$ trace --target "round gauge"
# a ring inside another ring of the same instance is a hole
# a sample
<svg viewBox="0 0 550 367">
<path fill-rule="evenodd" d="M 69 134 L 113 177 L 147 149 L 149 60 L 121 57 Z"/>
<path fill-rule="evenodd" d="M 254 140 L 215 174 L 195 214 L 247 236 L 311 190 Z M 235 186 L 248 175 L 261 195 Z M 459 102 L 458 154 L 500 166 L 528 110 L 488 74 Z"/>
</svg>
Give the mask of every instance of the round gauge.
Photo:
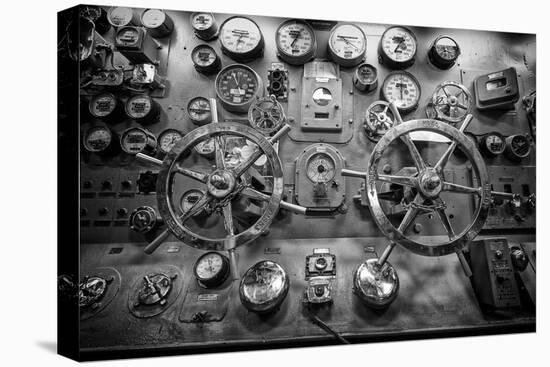
<svg viewBox="0 0 550 367">
<path fill-rule="evenodd" d="M 389 108 L 389 103 L 384 101 L 375 101 L 367 108 L 364 122 L 364 126 L 367 137 L 373 141 L 377 142 L 387 131 L 393 127 L 395 118 L 392 112 Z"/>
<path fill-rule="evenodd" d="M 100 118 L 106 118 L 112 115 L 116 108 L 118 103 L 116 97 L 111 93 L 102 93 L 91 98 L 89 105 L 89 109 L 90 113 L 93 117 Z"/>
<path fill-rule="evenodd" d="M 206 41 L 210 40 L 214 38 L 218 35 L 218 27 L 214 17 L 212 13 L 202 13 L 193 13 L 191 16 L 191 23 L 196 36 L 201 39 Z"/>
<path fill-rule="evenodd" d="M 138 23 L 137 20 L 138 18 L 135 13 L 133 9 L 128 7 L 112 7 L 108 9 L 107 16 L 108 21 L 111 25 L 115 27 L 119 27 L 128 26 L 134 24 L 134 25 Z"/>
<path fill-rule="evenodd" d="M 84 134 L 83 145 L 85 149 L 89 152 L 96 153 L 101 153 L 106 151 L 110 147 L 113 140 L 113 136 L 111 130 L 107 126 L 103 125 L 98 125 L 89 128 Z"/>
<path fill-rule="evenodd" d="M 305 21 L 299 20 L 287 20 L 280 25 L 276 32 L 276 43 L 279 57 L 284 61 L 293 65 L 302 65 L 311 59 L 315 56 L 317 47 L 315 34 L 311 26 L 308 25 Z"/>
<path fill-rule="evenodd" d="M 505 141 L 506 144 L 505 151 L 506 154 L 511 160 L 518 161 L 529 156 L 531 149 L 531 145 L 527 135 L 517 134 L 517 135 L 513 135 L 506 138 Z"/>
<path fill-rule="evenodd" d="M 136 120 L 142 123 L 150 123 L 155 122 L 159 118 L 160 114 L 160 107 L 157 102 L 153 100 L 150 96 L 146 95 L 134 95 L 127 100 L 125 108 L 127 114 L 129 118 Z"/>
<path fill-rule="evenodd" d="M 100 277 L 94 276 L 86 277 L 79 285 L 79 307 L 85 308 L 97 303 L 101 299 L 105 293 L 107 289 L 107 280 Z"/>
<path fill-rule="evenodd" d="M 143 26 L 147 28 L 148 32 L 152 37 L 157 38 L 161 38 L 169 36 L 172 33 L 174 26 L 172 19 L 162 10 L 158 9 L 145 9 L 141 15 L 141 22 Z"/>
<path fill-rule="evenodd" d="M 351 67 L 357 65 L 364 59 L 366 51 L 366 38 L 364 33 L 361 28 L 353 24 L 339 24 L 330 31 L 328 48 L 329 54 L 334 61 L 344 67 Z"/>
<path fill-rule="evenodd" d="M 230 270 L 228 258 L 216 252 L 207 252 L 198 259 L 194 266 L 194 273 L 199 285 L 207 288 L 219 286 L 227 279 Z"/>
<path fill-rule="evenodd" d="M 129 225 L 130 229 L 139 233 L 145 233 L 149 232 L 156 226 L 157 220 L 157 215 L 154 209 L 148 206 L 143 206 L 134 210 L 131 214 L 129 218 Z"/>
<path fill-rule="evenodd" d="M 317 153 L 311 157 L 307 164 L 307 175 L 310 180 L 315 183 L 325 183 L 330 182 L 334 178 L 335 174 L 335 163 L 333 159 L 328 155 L 324 153 Z"/>
<path fill-rule="evenodd" d="M 505 139 L 503 135 L 496 132 L 491 133 L 487 134 L 481 139 L 480 146 L 480 150 L 487 155 L 491 157 L 497 156 L 503 153 L 505 149 Z"/>
<path fill-rule="evenodd" d="M 212 120 L 212 118 L 209 99 L 200 96 L 194 98 L 190 100 L 187 106 L 187 111 L 190 118 L 193 123 L 200 126 L 210 123 Z"/>
<path fill-rule="evenodd" d="M 204 194 L 204 192 L 198 189 L 190 189 L 183 194 L 180 199 L 180 209 L 182 213 L 185 213 L 192 208 L 192 207 Z M 193 217 L 200 217 L 207 213 L 204 209 L 199 212 L 193 215 Z"/>
<path fill-rule="evenodd" d="M 211 74 L 215 73 L 219 71 L 221 67 L 221 61 L 219 57 L 211 46 L 204 44 L 195 47 L 192 51 L 191 56 L 195 69 L 199 72 L 206 74 Z"/>
<path fill-rule="evenodd" d="M 194 146 L 195 151 L 202 156 L 203 156 L 209 159 L 213 158 L 215 154 L 215 143 L 214 138 L 210 138 L 210 139 L 205 140 L 198 143 Z"/>
<path fill-rule="evenodd" d="M 417 43 L 415 35 L 407 28 L 399 26 L 395 26 L 387 29 L 382 35 L 379 46 L 379 55 L 381 62 L 387 65 L 391 68 L 405 68 L 411 66 L 414 62 L 417 49 Z"/>
<path fill-rule="evenodd" d="M 438 36 L 432 45 L 428 53 L 429 60 L 437 67 L 441 69 L 447 69 L 453 66 L 457 59 L 460 54 L 460 49 L 458 44 L 455 40 L 448 36 Z"/>
<path fill-rule="evenodd" d="M 138 45 L 138 41 L 139 41 L 143 31 L 139 27 L 129 26 L 125 26 L 123 27 L 119 27 L 117 31 L 115 36 L 117 45 L 134 46 Z"/>
<path fill-rule="evenodd" d="M 220 28 L 220 40 L 222 52 L 231 58 L 237 61 L 249 61 L 262 55 L 264 47 L 264 41 L 263 36 L 257 24 L 249 18 L 238 16 L 233 16 L 224 21 Z"/>
<path fill-rule="evenodd" d="M 387 262 L 381 267 L 378 264 L 378 259 L 372 257 L 360 265 L 354 274 L 353 281 L 353 289 L 355 294 L 369 307 L 375 309 L 383 309 L 389 306 L 396 298 L 399 290 L 399 279 L 395 270 L 392 265 Z"/>
<path fill-rule="evenodd" d="M 283 301 L 288 292 L 289 286 L 289 277 L 283 268 L 278 264 L 272 261 L 265 260 L 257 263 L 246 271 L 241 280 L 239 290 L 240 299 L 243 304 L 248 310 L 259 313 L 268 313 L 277 309 Z"/>
<path fill-rule="evenodd" d="M 164 154 L 167 154 L 173 147 L 177 142 L 183 138 L 183 134 L 179 130 L 171 129 L 166 129 L 159 135 L 158 140 L 159 151 Z"/>
<path fill-rule="evenodd" d="M 216 93 L 221 102 L 222 106 L 228 111 L 238 113 L 247 113 L 250 106 L 257 97 L 263 97 L 264 91 L 262 80 L 256 72 L 248 66 L 240 64 L 235 64 L 224 67 L 216 77 L 215 83 Z"/>
<path fill-rule="evenodd" d="M 405 71 L 397 71 L 388 74 L 383 83 L 381 90 L 381 98 L 390 103 L 395 102 L 399 111 L 403 113 L 411 112 L 417 108 L 421 94 L 421 88 L 419 83 L 413 75 Z"/>
<path fill-rule="evenodd" d="M 378 83 L 377 74 L 377 69 L 373 66 L 367 63 L 363 63 L 356 68 L 353 78 L 353 83 L 356 88 L 361 91 L 365 92 L 369 92 L 377 88 Z"/>
<path fill-rule="evenodd" d="M 129 154 L 146 153 L 152 153 L 156 150 L 157 146 L 157 141 L 155 137 L 152 133 L 145 129 L 138 127 L 131 127 L 123 132 L 120 139 L 121 141 L 121 146 L 123 151 Z"/>
</svg>

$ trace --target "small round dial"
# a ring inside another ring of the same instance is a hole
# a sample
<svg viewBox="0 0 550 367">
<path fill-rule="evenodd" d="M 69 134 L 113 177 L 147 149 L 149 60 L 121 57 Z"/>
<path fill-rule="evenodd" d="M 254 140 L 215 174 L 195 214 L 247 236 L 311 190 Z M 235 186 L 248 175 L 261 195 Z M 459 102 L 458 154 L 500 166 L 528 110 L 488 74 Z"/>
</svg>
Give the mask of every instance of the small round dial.
<svg viewBox="0 0 550 367">
<path fill-rule="evenodd" d="M 494 157 L 503 153 L 505 149 L 505 139 L 503 135 L 497 132 L 493 132 L 488 134 L 487 134 L 481 139 L 480 146 L 480 150 L 487 155 L 491 157 Z"/>
<path fill-rule="evenodd" d="M 227 278 L 229 274 L 229 260 L 224 256 L 216 252 L 208 252 L 200 257 L 195 264 L 194 271 L 195 276 L 200 285 L 207 287 L 213 287 L 221 285 Z"/>
<path fill-rule="evenodd" d="M 288 293 L 289 285 L 289 278 L 285 270 L 278 264 L 272 261 L 265 260 L 257 263 L 246 271 L 241 280 L 239 290 L 240 299 L 243 304 L 248 310 L 259 313 L 267 313 L 275 311 L 281 304 Z"/>
<path fill-rule="evenodd" d="M 183 138 L 183 134 L 179 130 L 171 129 L 166 129 L 159 135 L 158 139 L 159 151 L 164 154 L 167 154 L 177 142 Z"/>
<path fill-rule="evenodd" d="M 197 37 L 203 40 L 207 41 L 212 39 L 216 37 L 218 33 L 218 27 L 216 23 L 215 19 L 212 13 L 204 13 L 201 12 L 197 13 L 193 13 L 191 16 L 191 23 L 194 31 Z"/>
<path fill-rule="evenodd" d="M 511 160 L 518 161 L 529 156 L 531 149 L 531 145 L 529 140 L 527 136 L 520 134 L 510 136 L 505 139 L 506 144 L 505 151 L 506 154 Z"/>
<path fill-rule="evenodd" d="M 195 145 L 194 149 L 200 155 L 210 159 L 214 157 L 215 153 L 215 140 L 212 138 L 205 140 Z"/>
<path fill-rule="evenodd" d="M 94 153 L 98 153 L 105 152 L 110 146 L 113 140 L 113 136 L 110 129 L 106 126 L 102 125 L 93 126 L 86 131 L 84 136 L 83 143 L 84 148 L 88 151 Z"/>
<path fill-rule="evenodd" d="M 382 62 L 392 68 L 405 68 L 411 66 L 414 62 L 417 49 L 417 43 L 415 35 L 407 28 L 399 26 L 395 26 L 387 29 L 382 36 L 379 45 L 379 55 Z"/>
<path fill-rule="evenodd" d="M 183 194 L 180 199 L 180 209 L 182 214 L 185 213 L 193 207 L 200 198 L 204 195 L 204 192 L 198 189 L 190 189 Z M 204 209 L 193 215 L 193 217 L 200 217 L 207 213 Z"/>
<path fill-rule="evenodd" d="M 335 174 L 335 163 L 333 159 L 328 155 L 324 153 L 317 153 L 311 157 L 307 165 L 307 175 L 310 180 L 315 183 L 326 183 L 330 181 L 334 178 Z"/>
<path fill-rule="evenodd" d="M 287 20 L 280 25 L 276 33 L 276 41 L 278 53 L 280 58 L 290 64 L 295 65 L 301 65 L 305 63 L 315 56 L 317 47 L 315 33 L 311 27 L 305 21 L 299 20 Z"/>
<path fill-rule="evenodd" d="M 209 100 L 207 98 L 199 96 L 194 98 L 190 100 L 187 106 L 187 111 L 190 118 L 193 123 L 197 125 L 204 125 L 209 123 L 212 121 L 212 117 L 211 112 Z"/>
<path fill-rule="evenodd" d="M 384 81 L 381 90 L 381 98 L 390 103 L 395 102 L 399 111 L 403 113 L 407 113 L 413 111 L 418 105 L 421 94 L 421 88 L 419 83 L 413 75 L 404 71 L 397 71 L 389 74 Z"/>
<path fill-rule="evenodd" d="M 196 70 L 202 73 L 208 74 L 212 74 L 218 72 L 221 67 L 221 62 L 219 57 L 211 46 L 204 44 L 195 47 L 192 51 L 191 56 L 194 66 Z"/>
<path fill-rule="evenodd" d="M 93 117 L 100 118 L 106 118 L 112 115 L 115 110 L 117 106 L 118 102 L 115 96 L 111 93 L 102 93 L 91 98 L 89 105 L 89 109 L 90 113 Z"/>
<path fill-rule="evenodd" d="M 368 92 L 373 90 L 377 88 L 378 83 L 377 74 L 377 69 L 373 66 L 369 64 L 364 63 L 359 65 L 355 71 L 353 78 L 353 83 L 356 88 L 361 91 Z"/>
<path fill-rule="evenodd" d="M 124 152 L 129 154 L 133 154 L 149 152 L 155 152 L 157 145 L 157 141 L 155 137 L 152 133 L 145 129 L 138 127 L 133 127 L 124 131 L 121 137 L 121 146 Z"/>
<path fill-rule="evenodd" d="M 460 54 L 460 49 L 458 44 L 455 40 L 448 36 L 438 36 L 432 45 L 428 54 L 430 61 L 437 67 L 443 69 L 447 69 L 454 65 L 457 59 Z"/>
<path fill-rule="evenodd" d="M 215 81 L 216 93 L 221 102 L 222 106 L 228 111 L 238 113 L 247 113 L 250 106 L 257 96 L 262 97 L 264 94 L 263 84 L 260 78 L 256 72 L 248 66 L 240 64 L 235 64 L 224 67 L 217 76 Z"/>
<path fill-rule="evenodd" d="M 108 21 L 112 26 L 117 27 L 121 27 L 131 25 L 136 23 L 137 18 L 133 9 L 128 7 L 110 7 L 107 12 L 107 17 Z"/>
<path fill-rule="evenodd" d="M 130 229 L 139 233 L 147 233 L 151 231 L 156 226 L 157 222 L 157 216 L 156 211 L 152 208 L 148 206 L 143 206 L 134 210 L 131 214 L 129 218 L 129 225 Z"/>
<path fill-rule="evenodd" d="M 263 36 L 257 24 L 249 18 L 239 16 L 235 16 L 227 19 L 220 27 L 220 41 L 222 51 L 231 58 L 237 61 L 249 61 L 263 54 L 264 42 Z"/>
<path fill-rule="evenodd" d="M 355 25 L 351 24 L 341 24 L 333 28 L 329 36 L 329 54 L 334 61 L 344 67 L 350 67 L 358 65 L 364 58 L 366 50 L 366 38 L 362 29 Z"/>
</svg>

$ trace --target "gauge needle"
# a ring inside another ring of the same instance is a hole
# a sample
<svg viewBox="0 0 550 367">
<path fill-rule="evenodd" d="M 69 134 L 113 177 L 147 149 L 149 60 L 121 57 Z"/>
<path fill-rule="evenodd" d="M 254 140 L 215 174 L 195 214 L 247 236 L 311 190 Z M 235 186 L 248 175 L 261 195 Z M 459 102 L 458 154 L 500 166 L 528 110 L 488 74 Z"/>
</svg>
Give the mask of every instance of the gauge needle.
<svg viewBox="0 0 550 367">
<path fill-rule="evenodd" d="M 400 98 L 403 99 L 403 78 L 401 78 L 400 89 Z"/>
<path fill-rule="evenodd" d="M 234 80 L 237 85 L 236 86 L 239 92 L 239 95 L 242 94 L 241 90 L 239 86 L 239 82 L 235 76 L 234 72 L 233 74 L 232 72 L 232 76 Z"/>
<path fill-rule="evenodd" d="M 301 29 L 296 35 L 290 46 L 293 47 L 295 43 L 296 43 L 298 39 L 301 34 Z"/>
<path fill-rule="evenodd" d="M 400 39 L 400 40 L 395 49 L 394 48 L 394 53 L 398 51 L 398 50 L 401 45 L 402 43 L 403 45 L 404 39 Z"/>
<path fill-rule="evenodd" d="M 343 39 L 345 43 L 353 47 L 357 50 L 358 50 L 358 47 L 356 46 L 348 40 L 346 36 L 337 35 L 339 36 L 336 37 Z"/>
</svg>

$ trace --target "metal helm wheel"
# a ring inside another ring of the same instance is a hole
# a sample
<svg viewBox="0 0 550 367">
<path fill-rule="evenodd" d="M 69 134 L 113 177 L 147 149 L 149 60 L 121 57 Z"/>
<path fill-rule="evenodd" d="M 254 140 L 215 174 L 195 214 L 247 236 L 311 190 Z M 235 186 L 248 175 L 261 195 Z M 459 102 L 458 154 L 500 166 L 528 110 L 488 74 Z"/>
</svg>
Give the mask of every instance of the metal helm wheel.
<svg viewBox="0 0 550 367">
<path fill-rule="evenodd" d="M 279 129 L 284 123 L 286 119 L 283 107 L 277 100 L 275 96 L 273 95 L 267 97 L 257 98 L 250 107 L 248 113 L 248 118 L 250 125 L 264 135 L 269 136 Z"/>
<path fill-rule="evenodd" d="M 389 110 L 389 103 L 384 101 L 375 101 L 367 108 L 364 121 L 364 126 L 367 136 L 373 141 L 377 142 L 387 131 L 393 127 L 395 120 L 392 111 Z"/>
<path fill-rule="evenodd" d="M 437 119 L 451 123 L 456 123 L 461 121 L 470 113 L 472 105 L 472 96 L 466 87 L 458 83 L 449 81 L 437 85 L 433 94 L 431 103 L 436 114 Z"/>
</svg>

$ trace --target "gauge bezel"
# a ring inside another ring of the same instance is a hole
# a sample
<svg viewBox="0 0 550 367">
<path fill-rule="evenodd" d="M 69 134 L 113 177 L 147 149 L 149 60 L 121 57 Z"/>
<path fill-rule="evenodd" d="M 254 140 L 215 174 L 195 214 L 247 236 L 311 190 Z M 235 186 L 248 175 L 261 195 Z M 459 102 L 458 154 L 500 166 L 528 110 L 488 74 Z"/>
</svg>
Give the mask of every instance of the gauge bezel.
<svg viewBox="0 0 550 367">
<path fill-rule="evenodd" d="M 217 72 L 221 69 L 221 60 L 219 56 L 213 47 L 207 44 L 198 44 L 191 52 L 191 59 L 193 63 L 194 68 L 199 72 L 205 74 L 213 74 Z M 211 53 L 215 55 L 215 59 L 210 64 L 206 65 L 201 65 L 196 62 L 195 57 L 196 53 L 201 49 L 208 49 Z"/>
<path fill-rule="evenodd" d="M 112 147 L 115 140 L 115 136 L 113 132 L 107 125 L 102 124 L 99 124 L 88 127 L 84 132 L 82 142 L 83 146 L 87 152 L 92 153 L 99 154 L 104 153 Z M 109 143 L 105 148 L 100 150 L 96 150 L 89 146 L 87 139 L 90 133 L 98 129 L 103 129 L 109 133 L 110 139 Z"/>
<path fill-rule="evenodd" d="M 193 267 L 193 273 L 199 285 L 205 288 L 210 288 L 219 286 L 223 284 L 228 277 L 230 272 L 230 263 L 228 258 L 222 254 L 218 252 L 214 251 L 209 251 L 200 256 L 196 261 Z M 197 268 L 200 262 L 206 257 L 212 255 L 216 255 L 220 257 L 222 261 L 222 265 L 219 271 L 210 278 L 201 278 L 197 272 Z"/>
<path fill-rule="evenodd" d="M 232 16 L 226 19 L 221 25 L 219 29 L 219 36 L 220 47 L 223 53 L 232 59 L 238 62 L 248 62 L 253 60 L 263 55 L 265 44 L 264 36 L 258 24 L 252 19 L 248 17 L 238 15 L 236 16 Z M 235 18 L 239 18 L 244 19 L 253 23 L 257 27 L 260 37 L 260 39 L 254 47 L 250 51 L 242 52 L 238 52 L 234 51 L 229 48 L 224 43 L 223 31 L 227 23 Z"/>
<path fill-rule="evenodd" d="M 418 95 L 416 100 L 414 106 L 408 107 L 407 108 L 401 107 L 397 107 L 398 111 L 404 114 L 406 114 L 416 110 L 418 108 L 421 98 L 422 91 L 420 82 L 418 80 L 414 75 L 407 71 L 403 70 L 397 70 L 391 72 L 387 74 L 382 84 L 380 91 L 380 98 L 389 103 L 393 102 L 387 98 L 385 91 L 387 82 L 395 75 L 403 74 L 410 78 L 416 84 L 418 91 Z"/>
<path fill-rule="evenodd" d="M 157 140 L 154 134 L 153 134 L 148 130 L 142 127 L 138 126 L 132 126 L 127 129 L 121 134 L 120 139 L 120 145 L 122 150 L 126 153 L 132 155 L 139 153 L 154 154 L 157 148 Z M 124 138 L 131 130 L 139 130 L 143 132 L 147 138 L 144 148 L 139 152 L 129 152 L 126 148 L 124 142 Z"/>
<path fill-rule="evenodd" d="M 216 95 L 225 110 L 235 113 L 247 113 L 250 107 L 257 97 L 263 97 L 265 94 L 265 92 L 262 79 L 255 70 L 248 66 L 244 64 L 235 63 L 225 66 L 217 75 L 215 79 L 215 87 Z M 245 69 L 252 74 L 255 78 L 257 87 L 254 94 L 250 97 L 248 101 L 241 103 L 237 103 L 226 101 L 221 95 L 219 88 L 220 77 L 226 73 L 230 70 L 236 68 L 240 68 Z"/>
<path fill-rule="evenodd" d="M 162 147 L 162 140 L 165 135 L 169 133 L 178 133 L 180 136 L 180 140 L 184 137 L 184 133 L 181 131 L 177 129 L 171 128 L 167 128 L 160 133 L 157 138 L 158 149 L 159 153 L 164 154 L 166 154 L 170 151 L 165 151 Z"/>
<path fill-rule="evenodd" d="M 219 29 L 215 18 L 213 13 L 205 12 L 195 12 L 190 15 L 190 22 L 193 29 L 195 35 L 200 39 L 205 41 L 209 41 L 216 38 L 219 33 Z M 198 15 L 202 14 L 206 14 L 212 18 L 212 24 L 207 28 L 203 29 L 199 29 L 195 27 L 194 18 Z"/>
<path fill-rule="evenodd" d="M 366 53 L 367 47 L 367 40 L 366 35 L 362 28 L 355 24 L 347 22 L 343 22 L 335 25 L 331 30 L 329 34 L 328 41 L 328 53 L 331 59 L 342 67 L 349 68 L 356 66 L 360 64 L 364 61 Z M 333 49 L 331 41 L 335 32 L 343 26 L 351 26 L 359 30 L 363 37 L 363 50 L 359 55 L 354 58 L 347 59 L 339 56 L 337 52 Z"/>
<path fill-rule="evenodd" d="M 212 120 L 212 112 L 213 111 L 209 110 L 209 116 L 203 120 L 198 120 L 194 118 L 190 112 L 190 107 L 195 101 L 200 100 L 206 101 L 210 108 L 210 104 L 208 99 L 205 97 L 201 96 L 197 96 L 192 98 L 188 101 L 188 103 L 186 108 L 186 112 L 189 118 L 195 125 L 202 126 L 207 124 L 211 122 Z"/>
<path fill-rule="evenodd" d="M 413 31 L 409 28 L 404 26 L 396 25 L 387 28 L 383 33 L 380 38 L 378 50 L 379 62 L 387 66 L 392 69 L 405 69 L 413 65 L 415 61 L 418 50 L 418 41 L 416 36 Z M 410 59 L 401 61 L 395 60 L 388 55 L 384 49 L 383 44 L 384 38 L 389 30 L 396 28 L 401 28 L 410 34 L 415 44 L 415 50 L 413 54 Z"/>
<path fill-rule="evenodd" d="M 452 37 L 448 35 L 439 35 L 432 43 L 429 50 L 428 54 L 428 58 L 431 63 L 438 68 L 445 70 L 451 68 L 456 62 L 461 53 L 461 49 L 457 41 Z M 457 49 L 456 56 L 451 60 L 443 58 L 437 50 L 436 45 L 438 41 L 445 38 L 449 39 L 456 45 Z"/>
<path fill-rule="evenodd" d="M 306 170 L 306 176 L 310 182 L 315 183 L 313 184 L 320 183 L 327 184 L 334 180 L 335 176 L 336 178 L 337 163 L 331 155 L 325 151 L 325 152 L 316 151 L 309 157 L 306 163 L 305 172 Z M 320 158 L 318 157 L 328 160 L 332 166 L 333 171 L 330 178 L 326 179 L 326 181 L 315 181 L 310 175 L 310 169 L 309 171 L 310 165 L 316 160 Z"/>
<path fill-rule="evenodd" d="M 370 64 L 363 62 L 357 66 L 354 72 L 353 79 L 353 83 L 356 89 L 363 92 L 368 92 L 372 91 L 376 89 L 378 85 L 378 71 L 376 67 Z M 364 82 L 359 74 L 359 69 L 365 67 L 371 69 L 374 73 L 374 80 L 371 82 Z"/>
<path fill-rule="evenodd" d="M 315 32 L 313 28 L 307 21 L 300 19 L 288 19 L 281 23 L 277 28 L 275 35 L 275 41 L 279 58 L 289 64 L 298 66 L 304 64 L 315 57 L 317 53 L 317 41 Z M 309 30 L 312 36 L 312 43 L 309 49 L 302 55 L 297 56 L 290 54 L 283 50 L 280 44 L 280 32 L 282 28 L 288 25 L 293 23 L 300 24 Z"/>
</svg>

